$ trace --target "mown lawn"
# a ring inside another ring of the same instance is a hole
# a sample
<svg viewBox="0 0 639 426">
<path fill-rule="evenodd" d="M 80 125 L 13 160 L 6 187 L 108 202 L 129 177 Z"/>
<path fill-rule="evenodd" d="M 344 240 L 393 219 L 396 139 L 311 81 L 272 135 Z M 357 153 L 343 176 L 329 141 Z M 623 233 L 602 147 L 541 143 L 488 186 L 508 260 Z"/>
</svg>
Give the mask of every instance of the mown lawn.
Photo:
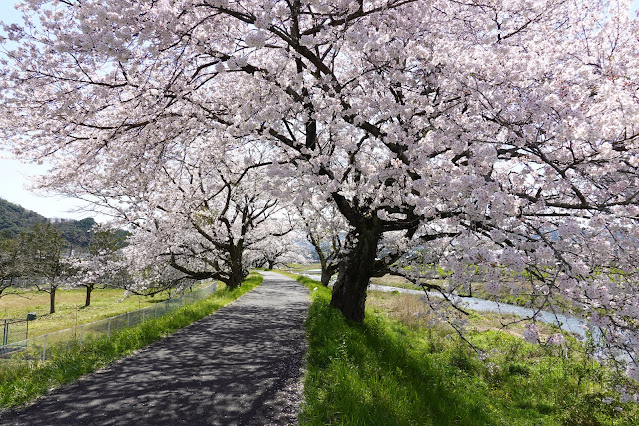
<svg viewBox="0 0 639 426">
<path fill-rule="evenodd" d="M 29 338 L 73 327 L 77 324 L 84 324 L 140 309 L 168 299 L 169 295 L 165 292 L 152 296 L 125 295 L 125 291 L 121 289 L 97 289 L 92 292 L 90 307 L 84 307 L 85 299 L 85 289 L 68 290 L 60 289 L 56 293 L 56 310 L 55 314 L 49 314 L 49 294 L 33 290 L 6 295 L 0 298 L 0 319 L 25 319 L 29 312 L 36 313 L 37 319 L 29 323 Z"/>
</svg>

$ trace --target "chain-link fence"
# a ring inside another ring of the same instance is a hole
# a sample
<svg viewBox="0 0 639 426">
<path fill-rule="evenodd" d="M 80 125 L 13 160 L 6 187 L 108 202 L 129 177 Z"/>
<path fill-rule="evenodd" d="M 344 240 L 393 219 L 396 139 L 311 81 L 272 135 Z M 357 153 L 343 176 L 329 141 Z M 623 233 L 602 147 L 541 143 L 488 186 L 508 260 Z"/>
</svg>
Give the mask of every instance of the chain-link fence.
<svg viewBox="0 0 639 426">
<path fill-rule="evenodd" d="M 178 308 L 204 299 L 216 291 L 218 285 L 214 282 L 210 286 L 187 293 L 179 297 L 169 299 L 141 309 L 102 320 L 47 334 L 25 340 L 24 334 L 22 340 L 9 342 L 0 347 L 0 356 L 15 353 L 21 351 L 20 356 L 25 358 L 46 360 L 48 354 L 53 346 L 59 347 L 64 346 L 81 345 L 85 339 L 105 336 L 109 337 L 118 330 L 134 326 L 147 320 L 161 316 L 173 311 Z"/>
<path fill-rule="evenodd" d="M 28 321 L 24 319 L 2 319 L 0 322 L 0 356 L 25 348 L 17 343 L 26 341 L 28 334 Z"/>
</svg>

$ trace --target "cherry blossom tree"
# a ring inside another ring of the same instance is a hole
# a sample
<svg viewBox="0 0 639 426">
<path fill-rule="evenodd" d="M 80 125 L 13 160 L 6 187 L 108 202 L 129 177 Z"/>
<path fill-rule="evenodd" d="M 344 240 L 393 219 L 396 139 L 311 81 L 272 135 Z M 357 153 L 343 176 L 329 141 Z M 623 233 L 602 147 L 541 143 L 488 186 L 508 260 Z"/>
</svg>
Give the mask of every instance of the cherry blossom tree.
<svg viewBox="0 0 639 426">
<path fill-rule="evenodd" d="M 349 227 L 331 303 L 349 319 L 362 322 L 369 277 L 390 270 L 406 270 L 415 282 L 424 283 L 422 262 L 437 262 L 452 274 L 446 285 L 433 287 L 453 299 L 478 276 L 497 285 L 502 267 L 529 278 L 550 307 L 560 295 L 591 314 L 591 321 L 605 330 L 607 345 L 634 358 L 639 340 L 637 331 L 638 181 L 638 26 L 627 1 L 521 1 L 379 0 L 360 1 L 294 0 L 84 0 L 25 0 L 23 8 L 32 25 L 6 27 L 9 39 L 18 46 L 9 50 L 1 78 L 2 135 L 19 155 L 56 164 L 43 186 L 120 208 L 125 197 L 134 205 L 140 192 L 158 191 L 165 164 L 184 158 L 201 157 L 192 164 L 216 163 L 227 157 L 243 158 L 242 146 L 268 147 L 277 153 L 269 167 L 272 195 L 299 205 L 311 191 L 331 201 Z M 158 220 L 149 209 L 146 221 Z"/>
<path fill-rule="evenodd" d="M 74 272 L 66 279 L 66 284 L 72 287 L 84 287 L 86 290 L 85 303 L 85 307 L 90 306 L 92 291 L 96 288 L 105 288 L 109 285 L 113 285 L 118 282 L 122 275 L 125 268 L 125 263 L 118 251 L 124 246 L 124 237 L 118 235 L 117 231 L 113 231 L 98 225 L 93 230 L 90 243 L 88 256 L 81 258 L 75 258 L 69 259 L 69 269 Z"/>
<path fill-rule="evenodd" d="M 27 231 L 20 234 L 20 261 L 23 265 L 25 273 L 30 275 L 39 291 L 47 292 L 50 297 L 50 306 L 49 313 L 55 313 L 56 293 L 58 288 L 64 284 L 63 279 L 69 271 L 69 262 L 63 255 L 65 243 L 58 229 L 50 223 L 36 223 Z M 44 280 L 41 284 L 40 278 Z"/>
<path fill-rule="evenodd" d="M 247 276 L 250 262 L 245 258 L 249 249 L 258 250 L 254 246 L 273 235 L 267 225 L 267 219 L 278 211 L 277 200 L 264 200 L 255 194 L 234 194 L 230 184 L 226 190 L 228 195 L 219 212 L 210 205 L 204 210 L 196 210 L 197 218 L 191 218 L 191 225 L 197 233 L 196 237 L 200 240 L 196 245 L 191 241 L 170 248 L 170 265 L 187 276 L 196 279 L 214 278 L 223 282 L 230 288 L 237 288 Z M 184 229 L 184 236 L 189 231 Z M 179 240 L 181 237 L 174 234 Z"/>
<path fill-rule="evenodd" d="M 183 280 L 199 280 L 211 278 L 221 281 L 231 288 L 239 287 L 247 274 L 252 257 L 258 256 L 257 251 L 273 237 L 282 237 L 292 229 L 276 216 L 284 211 L 277 200 L 270 198 L 262 188 L 268 179 L 263 172 L 263 152 L 249 160 L 249 153 L 245 152 L 240 164 L 227 159 L 220 163 L 192 162 L 190 158 L 169 162 L 163 165 L 162 176 L 155 177 L 152 190 L 140 192 L 134 206 L 130 202 L 127 209 L 137 215 L 126 219 L 136 226 L 126 251 L 136 269 L 144 271 L 141 277 L 146 287 L 150 281 L 163 281 L 168 285 L 173 285 Z M 170 274 L 171 280 L 166 280 L 166 265 L 178 272 Z"/>
<path fill-rule="evenodd" d="M 320 281 L 322 285 L 328 286 L 332 276 L 338 271 L 341 249 L 342 249 L 343 239 L 346 234 L 346 225 L 343 218 L 334 206 L 325 202 L 321 203 L 316 199 L 311 198 L 299 208 L 299 212 L 302 219 L 304 231 L 309 242 L 313 247 L 319 259 L 321 271 Z"/>
<path fill-rule="evenodd" d="M 304 239 L 290 227 L 288 233 L 285 228 L 290 224 L 279 218 L 272 226 L 271 230 L 272 234 L 267 234 L 265 238 L 260 241 L 255 243 L 250 249 L 250 263 L 257 268 L 261 268 L 266 267 L 269 271 L 278 266 L 284 266 L 291 263 L 309 263 L 309 254 L 307 248 L 300 244 L 300 241 Z"/>
</svg>

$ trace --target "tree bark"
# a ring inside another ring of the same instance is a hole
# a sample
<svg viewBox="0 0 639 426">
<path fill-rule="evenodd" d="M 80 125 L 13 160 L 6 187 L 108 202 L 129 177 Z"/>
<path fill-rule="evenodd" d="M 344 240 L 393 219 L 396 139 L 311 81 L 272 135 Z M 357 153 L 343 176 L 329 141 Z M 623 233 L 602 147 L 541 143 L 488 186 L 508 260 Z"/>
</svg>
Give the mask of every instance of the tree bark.
<svg viewBox="0 0 639 426">
<path fill-rule="evenodd" d="M 225 283 L 229 289 L 234 289 L 240 287 L 242 282 L 246 276 L 244 272 L 243 264 L 242 260 L 241 251 L 240 251 L 239 255 L 233 256 L 230 261 L 230 271 L 228 279 Z"/>
<path fill-rule="evenodd" d="M 308 234 L 308 240 L 314 248 L 320 260 L 321 274 L 320 283 L 326 287 L 329 285 L 331 277 L 334 275 L 337 270 L 337 266 L 334 262 L 337 255 L 336 244 L 333 244 L 333 252 L 327 256 L 324 251 L 320 242 L 310 231 Z"/>
<path fill-rule="evenodd" d="M 55 312 L 55 301 L 56 291 L 57 287 L 53 286 L 51 286 L 50 289 L 50 314 L 56 313 Z"/>
<path fill-rule="evenodd" d="M 378 244 L 382 233 L 373 227 L 368 228 L 364 227 L 356 232 L 354 246 L 346 248 L 345 254 L 339 264 L 338 276 L 333 291 L 330 305 L 340 310 L 347 319 L 361 323 L 364 319 L 365 302 L 370 279 L 374 274 L 374 269 Z"/>
<path fill-rule="evenodd" d="M 332 277 L 338 269 L 338 265 L 332 262 L 327 261 L 324 257 L 320 257 L 321 271 L 321 276 L 320 281 L 323 286 L 327 287 L 329 284 Z"/>
<path fill-rule="evenodd" d="M 83 306 L 87 307 L 90 306 L 91 300 L 91 293 L 93 289 L 93 286 L 91 285 L 87 285 L 86 288 L 86 292 L 85 305 Z"/>
<path fill-rule="evenodd" d="M 228 281 L 225 283 L 230 290 L 235 289 L 241 286 L 241 284 L 243 280 L 241 274 L 240 275 L 236 274 L 238 273 L 232 272 L 229 277 Z"/>
<path fill-rule="evenodd" d="M 323 268 L 322 268 L 320 281 L 323 286 L 328 287 L 331 278 L 333 273 L 332 271 L 329 271 Z"/>
</svg>

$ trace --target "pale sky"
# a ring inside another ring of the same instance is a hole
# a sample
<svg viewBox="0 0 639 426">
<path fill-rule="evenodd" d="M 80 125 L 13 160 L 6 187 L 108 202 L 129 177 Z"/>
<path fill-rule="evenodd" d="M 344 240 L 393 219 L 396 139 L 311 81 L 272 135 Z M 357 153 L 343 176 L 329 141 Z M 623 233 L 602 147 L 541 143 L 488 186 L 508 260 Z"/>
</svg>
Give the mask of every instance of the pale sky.
<svg viewBox="0 0 639 426">
<path fill-rule="evenodd" d="M 37 194 L 27 189 L 30 176 L 46 172 L 46 166 L 27 165 L 16 160 L 4 158 L 10 155 L 5 151 L 0 150 L 0 197 L 49 218 L 64 218 L 81 219 L 87 217 L 96 217 L 95 213 L 79 212 L 83 205 L 80 201 L 51 194 Z M 19 22 L 21 16 L 13 7 L 19 0 L 0 0 L 0 20 L 6 23 Z M 0 147 L 4 146 L 0 140 Z"/>
<path fill-rule="evenodd" d="M 16 160 L 4 158 L 9 154 L 0 150 L 0 197 L 50 218 L 54 217 L 80 219 L 86 217 L 96 217 L 95 214 L 80 211 L 84 205 L 80 201 L 51 194 L 37 194 L 27 188 L 30 176 L 46 172 L 46 166 L 27 165 Z M 19 0 L 0 0 L 0 20 L 6 23 L 16 22 L 20 21 L 20 15 L 13 7 Z M 639 0 L 635 0 L 633 9 L 637 9 L 639 5 Z M 0 148 L 2 147 L 2 141 L 0 141 Z"/>
</svg>

